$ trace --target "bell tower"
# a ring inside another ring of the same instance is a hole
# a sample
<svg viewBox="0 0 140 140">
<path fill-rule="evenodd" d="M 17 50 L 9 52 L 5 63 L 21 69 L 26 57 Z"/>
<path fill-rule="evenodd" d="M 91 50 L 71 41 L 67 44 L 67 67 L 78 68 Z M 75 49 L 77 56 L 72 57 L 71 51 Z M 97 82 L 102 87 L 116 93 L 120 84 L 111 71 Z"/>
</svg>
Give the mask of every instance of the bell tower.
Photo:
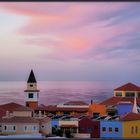
<svg viewBox="0 0 140 140">
<path fill-rule="evenodd" d="M 27 88 L 28 89 L 24 90 L 25 94 L 26 107 L 29 107 L 34 109 L 34 108 L 38 107 L 39 94 L 39 90 L 37 88 L 37 82 L 35 77 L 34 74 L 33 70 L 31 70 L 27 83 Z"/>
</svg>

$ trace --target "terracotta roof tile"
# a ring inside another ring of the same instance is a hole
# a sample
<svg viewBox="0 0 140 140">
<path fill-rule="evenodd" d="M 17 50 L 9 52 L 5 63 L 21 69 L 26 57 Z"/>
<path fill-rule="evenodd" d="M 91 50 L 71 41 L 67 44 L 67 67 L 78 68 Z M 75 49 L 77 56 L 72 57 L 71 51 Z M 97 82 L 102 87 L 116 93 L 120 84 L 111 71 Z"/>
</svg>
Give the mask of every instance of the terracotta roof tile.
<svg viewBox="0 0 140 140">
<path fill-rule="evenodd" d="M 121 102 L 122 97 L 112 97 L 110 98 L 109 98 L 101 102 L 100 104 L 105 105 L 116 105 L 120 100 Z"/>
<path fill-rule="evenodd" d="M 132 113 L 132 112 L 121 116 L 119 120 L 122 121 L 127 121 L 140 120 L 140 114 Z"/>
<path fill-rule="evenodd" d="M 70 107 L 69 108 L 65 107 L 57 107 L 57 105 L 47 105 L 49 106 L 42 107 L 38 107 L 34 110 L 40 110 L 53 111 L 51 112 L 56 111 L 72 111 L 83 112 L 87 112 L 88 111 L 88 107 L 86 108 L 79 107 L 77 108 L 72 107 L 74 108 Z"/>
<path fill-rule="evenodd" d="M 36 118 L 39 122 L 44 123 L 50 122 L 51 120 L 51 118 L 47 117 L 43 118 Z"/>
<path fill-rule="evenodd" d="M 128 83 L 115 89 L 113 90 L 118 91 L 140 91 L 140 87 L 132 83 Z"/>
<path fill-rule="evenodd" d="M 28 107 L 22 106 L 20 107 L 18 107 L 13 110 L 15 111 L 32 111 L 34 110 Z"/>
<path fill-rule="evenodd" d="M 82 101 L 69 101 L 65 103 L 63 104 L 65 105 L 88 105 L 86 102 Z"/>
<path fill-rule="evenodd" d="M 6 115 L 6 114 L 5 110 L 1 109 L 0 110 L 0 118 Z"/>
<path fill-rule="evenodd" d="M 0 105 L 0 114 L 1 118 L 3 116 L 5 116 L 7 110 L 8 111 L 11 113 L 17 108 L 20 107 L 24 106 L 13 102 L 10 103 Z"/>
<path fill-rule="evenodd" d="M 134 103 L 134 97 L 113 97 L 109 98 L 99 103 L 101 104 L 109 106 L 107 105 L 113 105 L 113 106 L 118 104 L 120 101 L 120 103 L 123 102 L 129 102 Z M 137 104 L 139 107 L 140 105 L 140 97 L 138 97 L 136 98 Z"/>
<path fill-rule="evenodd" d="M 39 121 L 34 118 L 30 117 L 19 117 L 13 116 L 15 117 L 6 118 L 2 118 L 0 119 L 0 123 L 39 123 Z"/>
</svg>

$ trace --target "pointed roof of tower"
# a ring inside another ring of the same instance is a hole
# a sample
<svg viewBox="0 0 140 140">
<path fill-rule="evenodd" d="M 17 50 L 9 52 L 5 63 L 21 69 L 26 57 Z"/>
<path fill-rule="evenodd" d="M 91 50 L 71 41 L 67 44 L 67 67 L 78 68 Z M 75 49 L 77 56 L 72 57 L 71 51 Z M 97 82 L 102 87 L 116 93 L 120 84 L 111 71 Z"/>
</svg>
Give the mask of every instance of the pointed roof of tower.
<svg viewBox="0 0 140 140">
<path fill-rule="evenodd" d="M 31 70 L 27 83 L 37 83 L 36 78 L 35 78 L 33 70 L 31 68 Z"/>
</svg>

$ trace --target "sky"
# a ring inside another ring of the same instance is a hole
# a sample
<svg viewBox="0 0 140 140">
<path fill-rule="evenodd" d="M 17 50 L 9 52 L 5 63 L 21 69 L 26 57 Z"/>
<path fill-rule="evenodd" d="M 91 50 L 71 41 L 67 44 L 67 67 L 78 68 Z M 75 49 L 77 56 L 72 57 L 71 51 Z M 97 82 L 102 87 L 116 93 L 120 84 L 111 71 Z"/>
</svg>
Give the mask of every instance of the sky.
<svg viewBox="0 0 140 140">
<path fill-rule="evenodd" d="M 110 81 L 131 82 L 140 83 L 140 7 L 140 3 L 138 2 L 87 2 L 47 2 L 7 2 L 0 2 L 0 81 L 7 81 L 26 80 L 32 68 L 36 76 L 37 80 L 58 81 Z"/>
</svg>

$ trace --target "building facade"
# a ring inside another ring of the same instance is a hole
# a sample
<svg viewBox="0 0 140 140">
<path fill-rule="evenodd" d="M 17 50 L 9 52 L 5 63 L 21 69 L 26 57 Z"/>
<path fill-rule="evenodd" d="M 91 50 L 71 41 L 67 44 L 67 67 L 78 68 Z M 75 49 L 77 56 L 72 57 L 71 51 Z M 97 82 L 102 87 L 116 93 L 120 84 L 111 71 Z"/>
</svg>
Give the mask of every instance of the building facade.
<svg viewBox="0 0 140 140">
<path fill-rule="evenodd" d="M 117 97 L 140 97 L 140 87 L 132 83 L 128 83 L 115 89 L 114 90 L 114 96 Z"/>
<path fill-rule="evenodd" d="M 86 117 L 82 119 L 79 121 L 79 133 L 84 134 L 90 134 L 90 137 L 93 138 L 100 138 L 100 121 L 93 120 L 88 117 Z"/>
<path fill-rule="evenodd" d="M 118 121 L 113 121 L 105 120 L 101 120 L 100 123 L 100 137 L 103 138 L 122 138 L 123 135 L 121 134 L 123 134 L 122 129 L 123 131 L 122 127 L 122 123 Z"/>
<path fill-rule="evenodd" d="M 133 108 L 133 103 L 129 101 L 122 101 L 118 103 L 116 107 L 118 112 L 119 117 L 120 116 L 126 114 L 130 112 L 132 112 Z"/>
</svg>

